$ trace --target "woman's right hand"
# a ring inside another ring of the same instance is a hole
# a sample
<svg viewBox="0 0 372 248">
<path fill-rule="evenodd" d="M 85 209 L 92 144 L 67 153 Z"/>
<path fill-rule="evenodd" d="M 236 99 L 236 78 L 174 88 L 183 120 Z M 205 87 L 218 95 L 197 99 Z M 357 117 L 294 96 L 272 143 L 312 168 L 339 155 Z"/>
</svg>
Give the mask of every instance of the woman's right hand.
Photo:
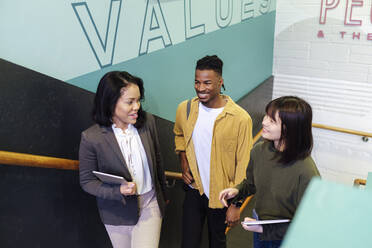
<svg viewBox="0 0 372 248">
<path fill-rule="evenodd" d="M 127 184 L 123 184 L 120 186 L 120 190 L 121 194 L 126 195 L 126 196 L 129 195 L 135 195 L 136 193 L 136 184 L 133 182 L 128 182 Z"/>
<path fill-rule="evenodd" d="M 245 230 L 253 232 L 262 233 L 263 231 L 263 226 L 258 224 L 259 225 L 246 225 L 242 223 L 242 226 Z M 244 222 L 254 221 L 258 221 L 257 220 L 252 218 L 246 217 L 244 220 Z"/>
<path fill-rule="evenodd" d="M 227 201 L 225 201 L 234 197 L 238 194 L 239 190 L 235 188 L 228 188 L 223 190 L 222 190 L 219 195 L 219 199 L 222 204 L 226 207 L 228 207 Z"/>
</svg>

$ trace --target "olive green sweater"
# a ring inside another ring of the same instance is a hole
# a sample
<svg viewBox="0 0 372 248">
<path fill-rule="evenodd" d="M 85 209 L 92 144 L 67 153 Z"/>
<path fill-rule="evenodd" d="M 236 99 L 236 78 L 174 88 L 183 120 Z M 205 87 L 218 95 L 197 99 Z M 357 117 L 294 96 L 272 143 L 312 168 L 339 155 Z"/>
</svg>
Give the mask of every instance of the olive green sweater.
<svg viewBox="0 0 372 248">
<path fill-rule="evenodd" d="M 302 160 L 298 160 L 290 164 L 285 164 L 278 163 L 278 157 L 275 157 L 276 151 L 272 142 L 264 141 L 255 145 L 251 152 L 251 158 L 246 173 L 246 178 L 237 187 L 239 194 L 235 197 L 233 202 L 253 194 L 255 195 L 256 204 L 255 208 L 260 220 L 279 219 L 292 219 L 304 193 L 312 177 L 319 176 L 318 170 L 313 160 L 310 156 Z M 263 225 L 263 232 L 260 236 L 260 240 L 282 240 L 289 225 L 288 223 Z"/>
</svg>

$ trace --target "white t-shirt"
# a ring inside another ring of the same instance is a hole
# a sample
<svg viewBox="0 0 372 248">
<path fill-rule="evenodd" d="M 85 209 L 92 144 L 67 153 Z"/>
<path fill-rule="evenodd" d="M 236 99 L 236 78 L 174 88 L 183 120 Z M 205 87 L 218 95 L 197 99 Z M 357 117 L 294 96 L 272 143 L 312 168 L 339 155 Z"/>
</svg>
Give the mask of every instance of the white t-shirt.
<svg viewBox="0 0 372 248">
<path fill-rule="evenodd" d="M 113 124 L 112 127 L 113 130 L 128 168 L 133 180 L 136 184 L 137 190 L 137 194 L 141 195 L 148 192 L 152 189 L 152 181 L 146 154 L 144 148 L 137 130 L 133 125 L 129 124 L 127 129 L 124 131 Z"/>
<path fill-rule="evenodd" d="M 195 125 L 192 136 L 195 151 L 196 159 L 204 191 L 207 197 L 209 198 L 210 174 L 210 163 L 211 149 L 213 133 L 214 123 L 218 115 L 223 111 L 223 107 L 221 108 L 210 108 L 206 107 L 201 103 L 199 103 L 199 109 L 198 118 Z"/>
</svg>

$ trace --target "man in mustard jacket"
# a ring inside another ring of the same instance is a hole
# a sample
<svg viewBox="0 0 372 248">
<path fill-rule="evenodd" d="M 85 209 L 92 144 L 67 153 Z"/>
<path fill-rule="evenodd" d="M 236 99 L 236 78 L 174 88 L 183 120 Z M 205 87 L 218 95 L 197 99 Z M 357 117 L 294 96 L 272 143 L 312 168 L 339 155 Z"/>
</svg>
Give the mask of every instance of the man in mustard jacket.
<svg viewBox="0 0 372 248">
<path fill-rule="evenodd" d="M 195 248 L 200 246 L 201 236 L 205 219 L 207 218 L 210 248 L 226 247 L 226 238 L 225 233 L 226 223 L 226 209 L 220 202 L 218 198 L 220 191 L 226 188 L 235 186 L 243 180 L 250 156 L 250 150 L 252 146 L 252 120 L 248 113 L 234 102 L 229 96 L 221 94 L 221 86 L 225 89 L 222 74 L 223 61 L 215 55 L 205 57 L 197 61 L 195 76 L 195 84 L 196 98 L 182 102 L 178 107 L 174 129 L 176 152 L 181 160 L 182 174 L 185 185 L 185 197 L 183 211 L 182 248 Z"/>
</svg>

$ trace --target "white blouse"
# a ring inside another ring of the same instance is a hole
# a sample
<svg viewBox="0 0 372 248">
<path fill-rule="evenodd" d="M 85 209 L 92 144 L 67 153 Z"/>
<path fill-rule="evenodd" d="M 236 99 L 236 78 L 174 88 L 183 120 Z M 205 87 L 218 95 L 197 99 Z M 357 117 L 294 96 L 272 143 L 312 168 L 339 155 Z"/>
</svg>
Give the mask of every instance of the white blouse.
<svg viewBox="0 0 372 248">
<path fill-rule="evenodd" d="M 129 124 L 127 129 L 124 132 L 121 128 L 117 128 L 113 123 L 112 128 L 122 153 L 134 182 L 136 183 L 137 189 L 137 194 L 141 195 L 149 192 L 152 188 L 152 184 L 151 175 L 146 154 L 144 148 L 137 130 L 133 125 Z"/>
</svg>

